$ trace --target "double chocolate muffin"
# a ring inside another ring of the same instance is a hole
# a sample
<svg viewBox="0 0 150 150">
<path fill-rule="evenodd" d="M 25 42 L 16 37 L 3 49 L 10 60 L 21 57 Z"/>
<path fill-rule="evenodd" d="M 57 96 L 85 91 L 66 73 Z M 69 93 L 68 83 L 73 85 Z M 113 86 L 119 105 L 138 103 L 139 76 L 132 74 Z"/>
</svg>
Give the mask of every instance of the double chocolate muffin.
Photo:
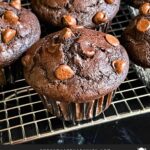
<svg viewBox="0 0 150 150">
<path fill-rule="evenodd" d="M 150 15 L 144 15 L 146 16 L 140 15 L 136 17 L 133 20 L 125 30 L 122 36 L 122 43 L 125 47 L 129 55 L 129 56 L 134 63 L 145 68 L 149 68 L 150 66 L 150 45 Z"/>
<path fill-rule="evenodd" d="M 27 49 L 28 48 L 40 38 L 41 31 L 39 22 L 36 16 L 30 11 L 26 9 L 21 7 L 21 1 L 19 0 L 13 0 L 9 3 L 4 2 L 0 2 L 0 37 L 1 35 L 0 42 L 0 68 L 2 68 L 8 65 L 9 65 L 21 56 L 23 52 L 25 52 Z"/>
<path fill-rule="evenodd" d="M 73 0 L 75 1 L 67 0 L 31 0 L 32 4 L 32 6 L 34 10 L 40 18 L 46 21 L 52 25 L 54 26 L 61 27 L 80 25 L 89 28 L 96 28 L 101 24 L 105 24 L 111 21 L 119 10 L 120 2 L 120 0 Z"/>
<path fill-rule="evenodd" d="M 128 72 L 129 64 L 128 56 L 124 48 L 120 44 L 118 40 L 114 36 L 96 31 L 88 29 L 80 28 L 65 28 L 58 32 L 49 35 L 42 39 L 31 47 L 23 58 L 22 62 L 24 66 L 24 73 L 26 81 L 41 95 L 45 104 L 49 111 L 60 117 L 62 117 L 66 120 L 78 120 L 88 119 L 98 115 L 101 111 L 105 109 L 110 105 L 112 98 L 113 93 L 126 77 Z"/>
</svg>

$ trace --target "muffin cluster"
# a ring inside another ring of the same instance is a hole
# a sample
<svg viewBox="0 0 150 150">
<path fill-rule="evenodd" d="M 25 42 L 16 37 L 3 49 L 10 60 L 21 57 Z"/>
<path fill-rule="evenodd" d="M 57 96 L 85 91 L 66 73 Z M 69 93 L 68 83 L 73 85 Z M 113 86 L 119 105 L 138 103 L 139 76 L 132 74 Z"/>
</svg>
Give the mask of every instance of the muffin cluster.
<svg viewBox="0 0 150 150">
<path fill-rule="evenodd" d="M 94 118 L 100 114 L 110 106 L 115 91 L 126 78 L 129 68 L 129 59 L 125 48 L 121 45 L 119 40 L 114 36 L 107 33 L 106 27 L 108 27 L 118 11 L 120 6 L 120 0 L 82 0 L 84 1 L 76 0 L 72 1 L 68 0 L 32 0 L 31 2 L 33 10 L 42 21 L 52 27 L 56 28 L 57 32 L 52 33 L 40 39 L 39 40 L 41 32 L 39 21 L 32 12 L 21 7 L 21 0 L 12 0 L 10 3 L 0 2 L 0 32 L 1 36 L 0 43 L 0 67 L 2 68 L 11 64 L 17 59 L 26 51 L 27 51 L 22 60 L 25 78 L 28 84 L 33 87 L 40 96 L 43 103 L 49 112 L 67 121 L 80 121 Z M 139 24 L 139 30 L 145 30 L 146 26 L 144 23 L 144 26 Z M 1 75 L 2 71 L 0 71 L 0 81 L 1 79 Z"/>
</svg>

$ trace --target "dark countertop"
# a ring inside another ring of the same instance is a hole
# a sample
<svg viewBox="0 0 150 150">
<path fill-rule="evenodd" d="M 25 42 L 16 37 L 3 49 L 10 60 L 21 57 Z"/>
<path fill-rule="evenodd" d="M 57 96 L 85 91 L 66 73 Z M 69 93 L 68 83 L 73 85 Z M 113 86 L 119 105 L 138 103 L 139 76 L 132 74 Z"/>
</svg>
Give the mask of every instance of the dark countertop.
<svg viewBox="0 0 150 150">
<path fill-rule="evenodd" d="M 138 116 L 120 120 L 115 122 L 111 122 L 106 124 L 99 125 L 72 132 L 47 138 L 46 138 L 28 143 L 29 144 L 57 144 L 55 143 L 62 144 L 150 144 L 150 113 L 147 114 Z"/>
</svg>

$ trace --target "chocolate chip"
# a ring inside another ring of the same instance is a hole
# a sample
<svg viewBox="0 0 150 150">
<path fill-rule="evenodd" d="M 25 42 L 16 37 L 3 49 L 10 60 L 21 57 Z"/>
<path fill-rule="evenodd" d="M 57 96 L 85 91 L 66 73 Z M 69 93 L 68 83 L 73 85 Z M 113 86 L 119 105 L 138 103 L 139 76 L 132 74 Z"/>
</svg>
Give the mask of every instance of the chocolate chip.
<svg viewBox="0 0 150 150">
<path fill-rule="evenodd" d="M 2 34 L 2 38 L 4 43 L 8 43 L 14 38 L 16 34 L 16 30 L 11 29 L 7 29 L 3 31 Z"/>
<path fill-rule="evenodd" d="M 72 31 L 70 31 L 72 30 L 68 28 L 64 28 L 62 31 L 61 35 L 60 35 L 62 39 L 68 39 L 72 37 L 74 35 Z"/>
<path fill-rule="evenodd" d="M 126 63 L 124 60 L 119 59 L 114 61 L 113 61 L 112 65 L 116 72 L 116 73 L 121 74 L 123 71 L 125 67 Z"/>
<path fill-rule="evenodd" d="M 62 19 L 64 25 L 67 26 L 72 26 L 76 25 L 76 19 L 73 17 L 69 15 L 64 15 Z"/>
<path fill-rule="evenodd" d="M 6 11 L 4 14 L 3 18 L 9 22 L 13 24 L 16 24 L 18 22 L 19 18 L 13 11 Z"/>
<path fill-rule="evenodd" d="M 21 0 L 11 0 L 10 5 L 15 8 L 19 10 L 21 9 Z"/>
<path fill-rule="evenodd" d="M 115 37 L 109 34 L 106 34 L 105 37 L 107 42 L 113 46 L 118 46 L 120 44 L 119 40 Z"/>
<path fill-rule="evenodd" d="M 30 65 L 31 56 L 29 55 L 27 55 L 22 58 L 22 62 L 23 66 L 26 66 L 24 67 L 28 66 L 29 63 Z"/>
<path fill-rule="evenodd" d="M 141 14 L 145 15 L 150 13 L 150 3 L 145 3 L 141 5 L 139 9 Z"/>
<path fill-rule="evenodd" d="M 93 45 L 91 44 L 87 41 L 81 41 L 80 44 L 81 49 L 83 54 L 87 56 L 87 57 L 91 57 L 95 55 L 95 48 L 91 46 Z"/>
<path fill-rule="evenodd" d="M 143 18 L 139 20 L 136 27 L 138 31 L 143 32 L 147 32 L 145 31 L 149 30 L 150 26 L 150 23 L 148 19 L 145 19 Z"/>
<path fill-rule="evenodd" d="M 113 4 L 115 0 L 105 0 L 105 2 L 109 4 Z"/>
<path fill-rule="evenodd" d="M 103 12 L 97 12 L 93 18 L 93 20 L 92 20 L 95 24 L 99 25 L 99 24 L 107 22 L 108 19 L 106 14 Z"/>
<path fill-rule="evenodd" d="M 74 71 L 67 65 L 60 65 L 55 71 L 55 75 L 57 79 L 62 80 L 66 80 L 72 78 L 74 75 Z"/>
</svg>

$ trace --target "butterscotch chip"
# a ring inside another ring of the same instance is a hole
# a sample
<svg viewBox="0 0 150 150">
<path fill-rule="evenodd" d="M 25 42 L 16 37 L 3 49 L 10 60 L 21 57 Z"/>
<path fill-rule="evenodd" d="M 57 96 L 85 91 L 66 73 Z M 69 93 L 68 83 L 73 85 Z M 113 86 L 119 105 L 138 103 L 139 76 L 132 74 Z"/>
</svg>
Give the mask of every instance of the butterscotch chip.
<svg viewBox="0 0 150 150">
<path fill-rule="evenodd" d="M 148 19 L 145 19 L 143 18 L 139 20 L 136 26 L 137 30 L 141 32 L 147 32 L 145 31 L 149 30 L 150 26 L 150 23 Z"/>
<path fill-rule="evenodd" d="M 21 9 L 21 0 L 12 0 L 10 3 L 10 5 L 19 10 Z"/>
<path fill-rule="evenodd" d="M 62 19 L 62 20 L 64 24 L 64 25 L 68 26 L 72 26 L 76 25 L 76 19 L 73 17 L 69 15 L 64 15 Z"/>
<path fill-rule="evenodd" d="M 25 65 L 25 67 L 30 63 L 31 57 L 30 55 L 27 55 L 22 58 L 22 63 L 24 67 Z"/>
<path fill-rule="evenodd" d="M 80 44 L 81 49 L 83 54 L 87 56 L 87 57 L 91 57 L 95 55 L 95 48 L 90 45 L 92 44 L 87 41 L 81 41 Z"/>
<path fill-rule="evenodd" d="M 67 65 L 60 65 L 55 71 L 55 75 L 57 79 L 62 80 L 66 80 L 72 78 L 74 75 L 74 71 Z"/>
<path fill-rule="evenodd" d="M 115 0 L 105 0 L 105 2 L 109 4 L 113 4 Z"/>
<path fill-rule="evenodd" d="M 62 31 L 62 36 L 61 34 L 62 37 L 60 38 L 67 39 L 68 39 L 74 35 L 71 30 L 72 29 L 66 28 Z"/>
<path fill-rule="evenodd" d="M 106 41 L 110 44 L 114 46 L 118 46 L 120 44 L 119 40 L 115 37 L 109 34 L 106 34 L 105 39 L 106 37 Z"/>
<path fill-rule="evenodd" d="M 112 65 L 116 72 L 116 73 L 121 74 L 124 70 L 126 64 L 124 60 L 119 59 L 114 61 L 113 61 Z"/>
<path fill-rule="evenodd" d="M 6 20 L 11 23 L 16 24 L 18 22 L 19 18 L 13 11 L 7 11 L 3 14 L 5 15 L 3 16 L 5 20 Z"/>
<path fill-rule="evenodd" d="M 14 38 L 16 34 L 16 30 L 11 29 L 7 29 L 3 31 L 2 34 L 2 38 L 4 43 L 8 43 Z"/>
<path fill-rule="evenodd" d="M 84 51 L 83 52 L 87 57 L 91 57 L 95 55 L 95 52 L 92 48 Z"/>
<path fill-rule="evenodd" d="M 150 13 L 150 3 L 144 3 L 144 4 L 140 6 L 139 11 L 140 9 L 140 13 L 145 15 Z"/>
<path fill-rule="evenodd" d="M 107 22 L 108 19 L 107 18 L 106 14 L 103 12 L 97 12 L 93 18 L 93 22 L 98 25 L 99 24 Z"/>
</svg>

